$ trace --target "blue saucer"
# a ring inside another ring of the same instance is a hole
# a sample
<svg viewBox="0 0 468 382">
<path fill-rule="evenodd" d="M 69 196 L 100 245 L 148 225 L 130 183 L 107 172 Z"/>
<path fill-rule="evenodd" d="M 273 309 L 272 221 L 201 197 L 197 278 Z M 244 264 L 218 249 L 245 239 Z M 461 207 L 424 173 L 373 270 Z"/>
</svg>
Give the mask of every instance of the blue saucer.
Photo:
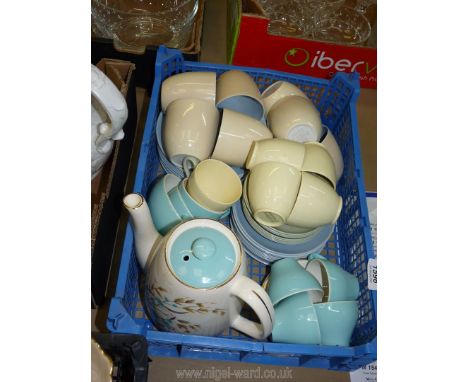
<svg viewBox="0 0 468 382">
<path fill-rule="evenodd" d="M 255 258 L 262 258 L 264 263 L 269 263 L 285 257 L 304 258 L 311 253 L 319 253 L 325 247 L 326 243 L 334 230 L 334 225 L 327 225 L 317 230 L 316 234 L 310 237 L 310 239 L 302 243 L 294 244 L 284 244 L 274 242 L 264 237 L 252 228 L 245 217 L 241 204 L 241 199 L 232 207 L 231 220 L 231 225 L 238 235 L 242 243 L 249 253 L 253 253 Z"/>
</svg>

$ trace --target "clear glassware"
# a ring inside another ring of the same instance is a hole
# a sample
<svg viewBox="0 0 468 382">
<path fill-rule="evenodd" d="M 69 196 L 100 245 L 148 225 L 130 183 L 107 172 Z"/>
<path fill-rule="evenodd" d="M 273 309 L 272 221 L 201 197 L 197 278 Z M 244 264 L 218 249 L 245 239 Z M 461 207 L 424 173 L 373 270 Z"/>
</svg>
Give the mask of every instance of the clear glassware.
<svg viewBox="0 0 468 382">
<path fill-rule="evenodd" d="M 260 3 L 270 20 L 268 31 L 272 34 L 288 36 L 300 37 L 306 34 L 306 24 L 307 20 L 305 20 L 302 10 L 302 6 L 299 0 L 261 0 Z"/>
<path fill-rule="evenodd" d="M 92 0 L 92 14 L 93 22 L 102 37 L 112 38 L 117 49 L 135 52 L 143 52 L 147 45 L 158 45 L 163 44 L 175 48 L 183 47 L 190 36 L 193 24 L 194 17 L 198 9 L 198 0 Z"/>
<path fill-rule="evenodd" d="M 280 35 L 298 37 L 305 37 L 309 35 L 313 28 L 313 18 L 316 10 L 320 7 L 326 5 L 341 5 L 347 0 L 258 0 L 270 20 L 269 27 L 269 33 Z"/>
<path fill-rule="evenodd" d="M 327 41 L 341 44 L 356 45 L 364 45 L 370 36 L 371 30 L 371 26 L 367 18 L 355 9 L 342 6 L 322 6 L 314 14 L 314 24 L 311 36 L 316 40 Z"/>
<path fill-rule="evenodd" d="M 325 6 L 336 7 L 344 5 L 346 0 L 298 0 L 302 7 L 302 11 L 304 18 L 307 22 L 305 29 L 307 33 L 307 37 L 309 37 L 314 29 L 313 23 L 315 14 L 319 8 Z"/>
<path fill-rule="evenodd" d="M 346 0 L 298 0 L 306 11 L 310 11 L 314 13 L 319 7 L 326 6 L 339 6 L 344 4 Z M 310 16 L 313 17 L 313 14 Z"/>
<path fill-rule="evenodd" d="M 377 48 L 377 24 L 375 24 L 372 28 L 370 36 L 368 40 L 367 41 L 367 45 L 368 47 Z"/>
<path fill-rule="evenodd" d="M 367 10 L 371 5 L 375 5 L 377 4 L 377 0 L 357 0 L 357 2 L 355 8 L 357 11 L 363 14 L 365 14 Z"/>
<path fill-rule="evenodd" d="M 377 1 L 371 0 L 363 7 L 359 8 L 359 3 L 357 10 L 362 11 L 364 16 L 368 19 L 371 25 L 371 31 L 369 39 L 367 41 L 367 47 L 377 48 Z M 361 0 L 365 2 L 369 0 Z"/>
</svg>

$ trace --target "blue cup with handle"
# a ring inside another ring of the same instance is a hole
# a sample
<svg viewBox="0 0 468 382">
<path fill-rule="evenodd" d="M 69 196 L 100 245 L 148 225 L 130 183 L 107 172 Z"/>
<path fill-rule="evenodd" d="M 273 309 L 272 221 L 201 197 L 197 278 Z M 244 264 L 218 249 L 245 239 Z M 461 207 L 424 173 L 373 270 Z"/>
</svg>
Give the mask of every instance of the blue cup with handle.
<svg viewBox="0 0 468 382">
<path fill-rule="evenodd" d="M 149 194 L 147 202 L 155 228 L 163 235 L 182 221 L 182 217 L 180 216 L 169 198 L 169 192 L 173 189 L 178 186 L 180 182 L 180 178 L 172 174 L 166 174 L 155 183 Z"/>
<path fill-rule="evenodd" d="M 194 199 L 188 192 L 186 188 L 187 178 L 185 178 L 178 184 L 177 189 L 170 192 L 170 199 L 179 212 L 180 211 L 184 210 L 183 214 L 189 213 L 194 218 L 207 218 L 217 220 L 227 217 L 231 209 L 221 212 L 211 210 L 203 206 Z M 183 169 L 186 176 L 189 176 L 190 173 L 200 161 L 196 157 L 186 156 L 183 161 Z"/>
<path fill-rule="evenodd" d="M 275 319 L 272 334 L 272 342 L 279 342 L 301 344 L 311 344 L 318 345 L 322 343 L 319 319 L 315 310 L 314 297 L 310 292 L 302 292 L 284 299 L 274 306 L 275 312 Z"/>
<path fill-rule="evenodd" d="M 358 305 L 357 301 L 337 301 L 335 302 L 331 302 L 314 304 L 316 314 L 320 328 L 321 338 L 322 345 L 337 346 L 349 346 L 352 335 L 358 319 Z"/>
<path fill-rule="evenodd" d="M 281 301 L 294 295 L 303 292 L 309 291 L 313 302 L 321 302 L 323 297 L 323 291 L 318 281 L 298 263 L 296 259 L 290 258 L 284 258 L 273 263 L 266 288 L 266 290 L 274 306 Z"/>
<path fill-rule="evenodd" d="M 182 220 L 190 220 L 194 218 L 195 217 L 191 212 L 187 205 L 185 203 L 181 194 L 178 187 L 177 186 L 170 190 L 168 194 L 169 198 L 172 203 L 172 204 L 180 216 Z"/>
<path fill-rule="evenodd" d="M 346 271 L 338 265 L 328 260 L 323 256 L 319 254 L 312 254 L 308 256 L 308 262 L 306 268 L 307 271 L 312 274 L 322 287 L 324 293 L 322 302 L 345 301 L 349 301 L 356 300 L 359 295 L 359 282 L 357 277 Z"/>
</svg>

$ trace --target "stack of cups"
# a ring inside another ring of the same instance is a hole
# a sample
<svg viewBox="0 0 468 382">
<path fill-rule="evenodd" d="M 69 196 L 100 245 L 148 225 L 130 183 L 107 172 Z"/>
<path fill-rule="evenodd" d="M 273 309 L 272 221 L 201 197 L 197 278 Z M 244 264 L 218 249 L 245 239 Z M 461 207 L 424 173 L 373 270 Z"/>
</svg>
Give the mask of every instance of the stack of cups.
<svg viewBox="0 0 468 382">
<path fill-rule="evenodd" d="M 342 206 L 342 198 L 335 192 L 337 176 L 333 161 L 327 150 L 321 143 L 313 142 L 303 144 L 298 142 L 276 138 L 253 143 L 245 167 L 250 170 L 247 188 L 248 202 L 254 218 L 260 224 L 271 227 L 277 227 L 286 224 L 290 226 L 305 228 L 311 230 L 327 224 L 335 224 L 340 214 Z"/>
<path fill-rule="evenodd" d="M 200 217 L 220 218 L 229 214 L 229 207 L 241 196 L 242 184 L 220 174 L 221 167 L 212 164 L 218 162 L 235 171 L 242 178 L 244 169 L 251 171 L 244 179 L 243 202 L 235 203 L 231 220 L 233 227 L 258 256 L 268 263 L 283 257 L 281 253 L 293 257 L 304 257 L 313 250 L 321 250 L 329 237 L 341 212 L 342 200 L 336 192 L 336 184 L 343 171 L 341 153 L 331 132 L 322 124 L 319 112 L 311 100 L 297 86 L 285 81 L 275 82 L 261 93 L 254 79 L 246 73 L 238 70 L 229 70 L 217 77 L 216 72 L 186 72 L 177 74 L 164 80 L 161 89 L 161 112 L 156 129 L 158 149 L 161 164 L 168 173 L 177 176 L 180 181 L 168 180 L 166 186 L 160 185 L 161 193 L 169 195 L 171 203 L 171 219 L 166 219 L 166 214 L 155 218 L 155 224 L 162 232 L 181 220 Z M 202 192 L 189 180 L 202 173 L 205 186 Z M 225 200 L 224 204 L 212 205 L 212 199 Z M 196 170 L 189 176 L 187 162 Z M 213 170 L 201 171 L 205 167 Z M 164 200 L 159 196 L 154 200 Z M 285 252 L 283 246 L 289 246 Z"/>
<path fill-rule="evenodd" d="M 322 124 L 320 113 L 308 96 L 293 84 L 285 81 L 278 81 L 266 88 L 261 95 L 267 122 L 274 138 L 253 141 L 244 164 L 245 168 L 250 171 L 244 178 L 242 201 L 234 206 L 231 221 L 233 228 L 243 241 L 246 249 L 251 256 L 267 264 L 285 257 L 301 258 L 314 251 L 320 251 L 330 236 L 342 209 L 342 200 L 336 191 L 336 185 L 343 172 L 343 161 L 340 150 L 330 130 Z"/>
<path fill-rule="evenodd" d="M 338 346 L 349 346 L 353 331 L 356 325 L 358 317 L 358 309 L 359 283 L 357 278 L 323 256 L 316 254 L 311 254 L 303 266 L 293 259 L 282 259 L 273 264 L 268 279 L 264 281 L 264 286 L 274 306 L 275 312 L 275 321 L 272 333 L 272 341 L 278 342 Z"/>
<path fill-rule="evenodd" d="M 259 90 L 254 80 L 247 74 L 241 71 L 232 70 L 224 73 L 216 79 L 216 72 L 187 72 L 174 75 L 163 81 L 161 91 L 161 108 L 163 115 L 160 128 L 162 132 L 158 138 L 158 143 L 163 142 L 158 148 L 159 153 L 162 157 L 161 162 L 167 171 L 174 173 L 181 172 L 183 159 L 188 156 L 196 158 L 201 161 L 210 158 L 219 160 L 235 168 L 243 168 L 250 148 L 254 141 L 271 138 L 273 135 L 264 122 L 264 109 Z"/>
<path fill-rule="evenodd" d="M 285 81 L 278 81 L 269 86 L 261 95 L 267 117 L 268 124 L 275 138 L 253 142 L 244 166 L 250 171 L 247 187 L 248 205 L 254 219 L 264 227 L 292 227 L 311 230 L 330 224 L 335 224 L 342 210 L 342 199 L 336 192 L 336 185 L 343 172 L 343 159 L 339 148 L 330 130 L 322 124 L 320 113 L 310 99 L 295 85 Z"/>
<path fill-rule="evenodd" d="M 155 228 L 164 235 L 181 222 L 197 218 L 206 218 L 218 220 L 227 216 L 232 205 L 239 200 L 242 192 L 242 185 L 240 179 L 232 168 L 221 161 L 210 159 L 199 162 L 197 158 L 187 157 L 182 162 L 187 178 L 181 179 L 173 174 L 166 174 L 156 182 L 149 194 L 148 203 Z"/>
</svg>

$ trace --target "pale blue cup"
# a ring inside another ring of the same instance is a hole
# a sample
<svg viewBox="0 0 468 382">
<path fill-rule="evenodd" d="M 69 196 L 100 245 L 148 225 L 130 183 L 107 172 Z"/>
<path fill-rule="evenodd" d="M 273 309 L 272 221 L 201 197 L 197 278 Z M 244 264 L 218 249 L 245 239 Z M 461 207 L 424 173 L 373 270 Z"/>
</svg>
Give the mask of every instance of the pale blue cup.
<svg viewBox="0 0 468 382">
<path fill-rule="evenodd" d="M 169 198 L 177 212 L 180 216 L 182 220 L 189 220 L 194 218 L 194 217 L 185 203 L 179 191 L 178 187 L 174 187 L 173 189 L 169 191 L 168 196 L 169 194 Z"/>
<path fill-rule="evenodd" d="M 157 231 L 164 235 L 172 228 L 178 224 L 183 220 L 177 212 L 168 196 L 169 192 L 180 183 L 180 178 L 172 174 L 167 174 L 158 180 L 150 191 L 147 202 L 150 210 L 153 222 Z"/>
<path fill-rule="evenodd" d="M 218 212 L 207 209 L 195 201 L 186 190 L 186 185 L 187 179 L 183 179 L 178 185 L 177 188 L 181 199 L 190 212 L 194 218 L 207 218 L 217 220 L 223 218 L 229 214 L 229 209 L 222 212 Z"/>
<path fill-rule="evenodd" d="M 304 292 L 296 294 L 285 299 L 280 302 L 274 307 L 275 311 L 275 319 L 272 334 L 272 341 L 279 342 L 301 344 L 321 344 L 321 334 L 319 322 L 315 309 L 311 292 Z"/>
<path fill-rule="evenodd" d="M 324 294 L 322 302 L 345 301 L 349 301 L 356 300 L 359 295 L 359 282 L 357 277 L 346 271 L 338 265 L 328 260 L 324 256 L 317 254 L 312 254 L 307 257 L 309 261 L 305 269 L 317 279 L 323 290 Z"/>
<path fill-rule="evenodd" d="M 314 302 L 321 302 L 323 297 L 323 291 L 319 283 L 312 274 L 307 271 L 298 263 L 296 259 L 290 258 L 285 258 L 275 262 L 271 267 L 271 271 L 269 275 L 269 279 L 266 290 L 274 306 L 281 301 L 290 296 L 303 292 L 310 291 L 310 295 Z"/>
<path fill-rule="evenodd" d="M 351 337 L 357 322 L 358 316 L 358 305 L 357 301 L 338 301 L 336 302 L 332 302 L 315 304 L 314 306 L 320 328 L 322 345 L 337 346 L 349 346 Z"/>
</svg>

